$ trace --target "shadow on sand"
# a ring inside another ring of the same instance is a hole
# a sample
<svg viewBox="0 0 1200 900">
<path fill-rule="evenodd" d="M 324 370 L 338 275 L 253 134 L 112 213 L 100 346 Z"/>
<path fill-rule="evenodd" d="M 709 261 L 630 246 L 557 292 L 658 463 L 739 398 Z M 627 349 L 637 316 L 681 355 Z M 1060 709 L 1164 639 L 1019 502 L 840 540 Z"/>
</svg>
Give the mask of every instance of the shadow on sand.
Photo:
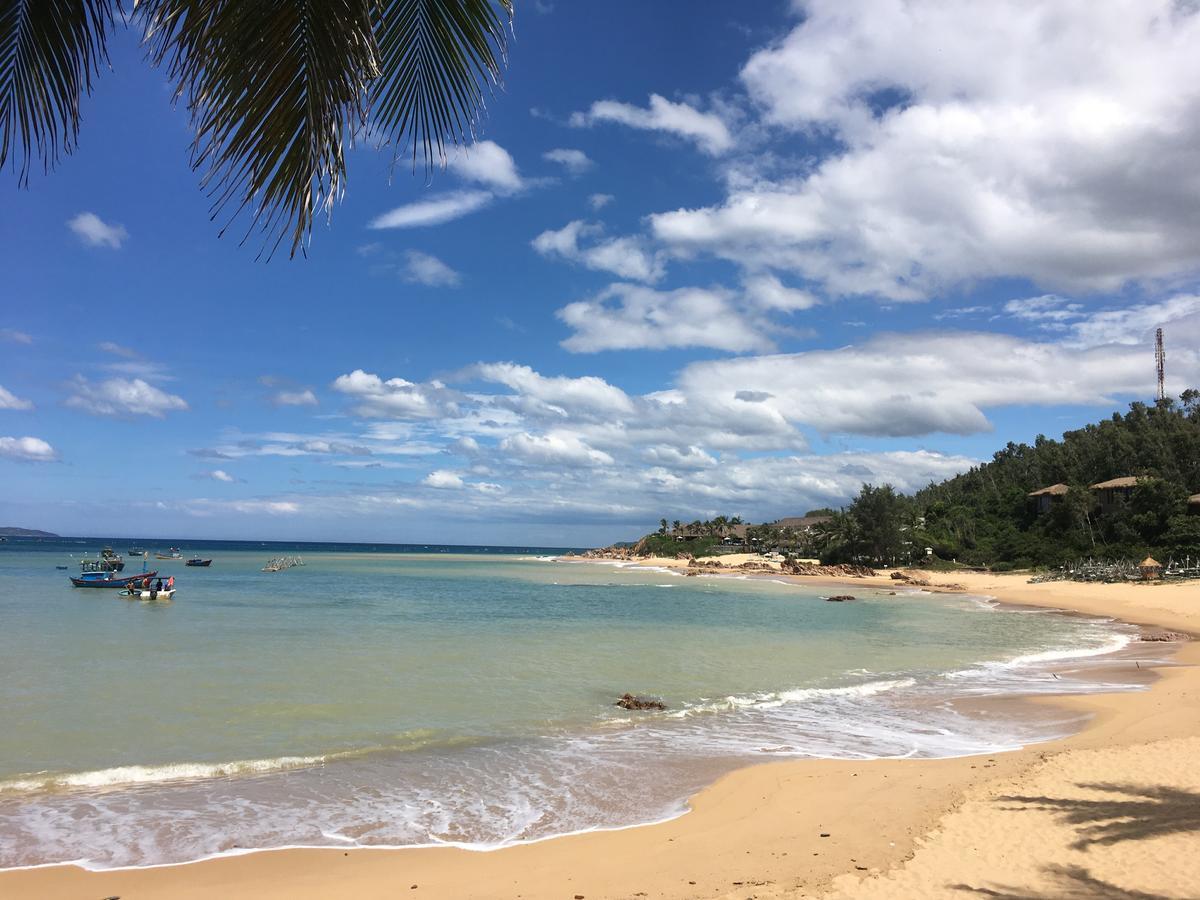
<svg viewBox="0 0 1200 900">
<path fill-rule="evenodd" d="M 1057 798 L 1042 796 L 1004 796 L 997 799 L 1009 810 L 1039 810 L 1057 813 L 1061 821 L 1074 827 L 1076 838 L 1070 847 L 1086 851 L 1092 847 L 1200 831 L 1200 794 L 1169 787 L 1106 783 L 1080 783 L 1078 787 L 1113 795 L 1110 799 Z M 1085 867 L 1053 865 L 1042 869 L 1050 887 L 1037 889 L 1002 886 L 991 888 L 959 884 L 950 886 L 955 890 L 1000 900 L 1173 900 L 1167 896 L 1124 888 L 1096 878 Z"/>
<path fill-rule="evenodd" d="M 952 889 L 998 900 L 1178 900 L 1164 895 L 1126 889 L 1093 877 L 1087 869 L 1076 866 L 1050 866 L 1043 870 L 1050 884 L 1048 888 L 1034 890 L 1003 886 L 994 888 L 976 887 L 964 884 L 952 885 Z"/>
</svg>

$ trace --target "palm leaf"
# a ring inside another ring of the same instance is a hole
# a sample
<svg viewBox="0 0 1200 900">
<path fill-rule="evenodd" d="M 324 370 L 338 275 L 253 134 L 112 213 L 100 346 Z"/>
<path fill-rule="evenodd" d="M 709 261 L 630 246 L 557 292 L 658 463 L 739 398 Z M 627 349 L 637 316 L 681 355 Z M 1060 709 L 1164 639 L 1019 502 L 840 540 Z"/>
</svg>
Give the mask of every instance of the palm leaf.
<svg viewBox="0 0 1200 900">
<path fill-rule="evenodd" d="M 265 234 L 263 249 L 269 255 L 289 236 L 293 255 L 302 245 L 318 208 L 329 208 L 342 191 L 345 177 L 344 145 L 365 117 L 365 85 L 377 74 L 368 0 L 148 0 L 138 4 L 152 60 L 166 67 L 190 113 L 195 132 L 192 167 L 203 172 L 202 185 L 210 193 L 212 217 L 228 217 L 227 228 L 243 211 L 249 215 L 246 238 L 256 229 Z"/>
<path fill-rule="evenodd" d="M 269 255 L 288 237 L 292 255 L 302 249 L 318 209 L 330 210 L 343 191 L 346 177 L 345 149 L 366 129 L 369 99 L 378 99 L 371 126 L 393 142 L 421 149 L 428 164 L 444 157 L 444 142 L 468 140 L 484 100 L 479 80 L 498 79 L 504 44 L 504 23 L 491 0 L 142 0 L 136 8 L 144 18 L 151 59 L 166 66 L 191 114 L 195 135 L 193 162 L 212 201 L 212 217 L 250 217 L 244 241 L 256 229 L 264 234 L 263 250 Z M 498 0 L 501 9 L 509 11 L 508 0 Z"/>
<path fill-rule="evenodd" d="M 379 0 L 374 4 L 381 73 L 372 90 L 372 125 L 395 140 L 397 148 L 410 143 L 414 161 L 421 154 L 427 166 L 445 160 L 445 142 L 464 143 L 475 139 L 475 126 L 484 107 L 484 85 L 499 83 L 507 47 L 506 24 L 512 17 L 512 0 Z"/>
<path fill-rule="evenodd" d="M 33 158 L 39 157 L 47 171 L 56 163 L 61 152 L 72 152 L 78 133 L 81 97 L 91 89 L 91 78 L 102 62 L 107 62 L 106 49 L 107 28 L 112 24 L 111 5 L 105 0 L 0 0 L 0 169 L 9 161 L 11 152 L 19 155 L 19 181 L 25 184 Z"/>
</svg>

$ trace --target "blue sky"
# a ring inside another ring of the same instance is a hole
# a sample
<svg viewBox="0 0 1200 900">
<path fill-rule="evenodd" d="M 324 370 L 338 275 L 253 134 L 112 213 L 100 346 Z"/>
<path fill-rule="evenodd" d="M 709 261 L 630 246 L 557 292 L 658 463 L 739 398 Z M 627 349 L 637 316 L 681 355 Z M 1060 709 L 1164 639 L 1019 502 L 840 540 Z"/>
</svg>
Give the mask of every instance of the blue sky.
<svg viewBox="0 0 1200 900">
<path fill-rule="evenodd" d="M 842 502 L 866 480 L 912 489 L 965 469 L 1007 442 L 1058 434 L 1153 394 L 1152 330 L 1167 328 L 1170 391 L 1200 383 L 1200 299 L 1197 295 L 1200 97 L 1197 14 L 1162 2 L 942 4 L 930 0 L 788 3 L 518 4 L 510 67 L 474 145 L 429 178 L 373 148 L 352 152 L 346 197 L 316 229 L 306 258 L 256 261 L 256 238 L 220 237 L 188 160 L 189 124 L 131 34 L 120 34 L 85 111 L 78 150 L 47 177 L 35 171 L 26 190 L 6 170 L 0 216 L 0 523 L 71 533 L 481 543 L 591 544 L 632 537 L 667 519 L 728 514 L 763 520 Z"/>
</svg>

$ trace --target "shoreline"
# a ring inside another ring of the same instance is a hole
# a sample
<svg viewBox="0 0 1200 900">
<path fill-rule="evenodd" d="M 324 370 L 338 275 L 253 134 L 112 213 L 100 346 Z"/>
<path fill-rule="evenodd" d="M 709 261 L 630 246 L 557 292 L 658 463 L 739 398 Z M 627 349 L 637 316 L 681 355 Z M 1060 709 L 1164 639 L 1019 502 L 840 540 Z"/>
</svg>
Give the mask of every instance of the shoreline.
<svg viewBox="0 0 1200 900">
<path fill-rule="evenodd" d="M 393 896 L 400 881 L 417 885 L 412 896 L 459 897 L 627 897 L 722 897 L 749 888 L 760 898 L 834 887 L 840 892 L 869 889 L 908 870 L 897 865 L 937 846 L 921 838 L 996 779 L 1018 777 L 1050 758 L 1105 749 L 1141 747 L 1152 741 L 1200 740 L 1200 702 L 1196 698 L 1200 644 L 1175 643 L 1173 664 L 1160 668 L 1149 692 L 1024 698 L 1089 717 L 1081 730 L 1067 737 L 995 754 L 926 760 L 771 760 L 737 769 L 689 799 L 689 813 L 658 822 L 576 833 L 488 850 L 441 847 L 253 850 L 175 865 L 91 871 L 64 863 L 0 872 L 0 894 L 17 897 L 98 896 L 192 898 L 219 892 L 224 896 Z M 989 596 L 1002 603 L 1056 609 L 1193 635 L 1200 630 L 1200 612 L 1185 594 L 1200 595 L 1196 585 L 1023 584 L 1020 576 L 955 574 L 968 593 Z M 830 579 L 760 571 L 759 575 L 801 584 L 904 590 L 887 576 Z M 1166 723 L 1161 710 L 1168 698 L 1176 714 Z M 717 570 L 711 575 L 739 577 L 751 572 Z"/>
</svg>

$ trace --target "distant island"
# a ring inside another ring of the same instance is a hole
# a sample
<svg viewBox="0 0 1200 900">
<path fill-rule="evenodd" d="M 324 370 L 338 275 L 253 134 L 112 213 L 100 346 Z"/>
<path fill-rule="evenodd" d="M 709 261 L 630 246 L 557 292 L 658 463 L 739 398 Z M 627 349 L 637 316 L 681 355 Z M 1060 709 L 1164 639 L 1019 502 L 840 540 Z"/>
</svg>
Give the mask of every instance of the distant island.
<svg viewBox="0 0 1200 900">
<path fill-rule="evenodd" d="M 28 529 L 16 527 L 0 527 L 0 537 L 34 537 L 57 538 L 61 536 L 50 532 L 34 529 Z"/>
</svg>

